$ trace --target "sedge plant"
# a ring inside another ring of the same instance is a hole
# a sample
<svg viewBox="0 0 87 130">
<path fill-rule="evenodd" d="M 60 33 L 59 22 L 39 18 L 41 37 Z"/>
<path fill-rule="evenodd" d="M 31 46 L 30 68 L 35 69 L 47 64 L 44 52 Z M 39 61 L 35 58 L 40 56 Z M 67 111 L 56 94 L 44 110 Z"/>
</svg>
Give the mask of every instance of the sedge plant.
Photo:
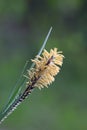
<svg viewBox="0 0 87 130">
<path fill-rule="evenodd" d="M 0 125 L 4 120 L 4 119 L 8 117 L 17 107 L 18 106 L 28 97 L 35 88 L 39 88 L 40 89 L 46 87 L 47 87 L 55 80 L 55 76 L 59 73 L 60 68 L 62 65 L 64 56 L 63 55 L 61 51 L 57 51 L 59 50 L 56 48 L 50 50 L 50 52 L 48 52 L 45 48 L 46 44 L 52 30 L 52 27 L 51 27 L 39 52 L 35 58 L 33 59 L 32 60 L 32 64 L 30 68 L 28 68 L 28 60 L 26 63 L 19 79 L 9 97 L 8 101 L 2 110 L 0 114 Z"/>
</svg>

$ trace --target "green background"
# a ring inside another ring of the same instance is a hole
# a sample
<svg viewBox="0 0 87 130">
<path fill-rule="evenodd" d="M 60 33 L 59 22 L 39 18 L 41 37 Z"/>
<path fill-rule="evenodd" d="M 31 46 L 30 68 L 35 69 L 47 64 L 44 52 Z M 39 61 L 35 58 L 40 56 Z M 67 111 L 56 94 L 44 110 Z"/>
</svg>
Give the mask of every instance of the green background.
<svg viewBox="0 0 87 130">
<path fill-rule="evenodd" d="M 46 88 L 40 91 L 37 89 L 33 91 L 29 98 L 24 101 L 13 114 L 8 117 L 0 126 L 0 130 L 60 130 L 87 130 L 87 1 L 85 0 L 0 0 L 0 110 L 7 101 L 10 93 L 15 84 L 19 77 L 23 67 L 26 61 L 29 60 L 29 68 L 31 64 L 31 59 L 34 58 L 41 46 L 50 27 L 52 26 L 53 28 L 51 35 L 45 48 L 49 51 L 52 48 L 57 47 L 61 52 L 62 50 L 65 57 L 63 65 L 60 72 L 58 76 L 56 76 L 55 81 L 48 89 Z"/>
</svg>

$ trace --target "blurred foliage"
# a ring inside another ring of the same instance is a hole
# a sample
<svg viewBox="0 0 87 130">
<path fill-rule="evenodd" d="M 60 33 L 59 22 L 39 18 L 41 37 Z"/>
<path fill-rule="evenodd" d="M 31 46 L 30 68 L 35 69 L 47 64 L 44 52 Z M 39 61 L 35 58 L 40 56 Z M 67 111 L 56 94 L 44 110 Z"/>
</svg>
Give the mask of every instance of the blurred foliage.
<svg viewBox="0 0 87 130">
<path fill-rule="evenodd" d="M 61 49 L 65 56 L 64 63 L 62 68 L 54 83 L 48 89 L 44 89 L 40 91 L 36 89 L 26 101 L 0 126 L 0 130 L 13 130 L 17 129 L 22 130 L 29 130 L 27 129 L 36 130 L 54 130 L 52 129 L 59 130 L 87 130 L 87 73 L 87 14 L 87 1 L 85 0 L 41 0 L 7 0 L 0 0 L 0 103 L 0 110 L 7 100 L 10 92 L 12 89 L 17 79 L 18 79 L 24 64 L 25 64 L 26 60 L 29 60 L 34 57 L 37 53 L 42 44 L 47 33 L 50 27 L 53 26 L 53 31 L 46 46 L 47 50 L 54 47 L 58 47 L 60 51 Z M 31 64 L 31 60 L 29 63 Z"/>
</svg>

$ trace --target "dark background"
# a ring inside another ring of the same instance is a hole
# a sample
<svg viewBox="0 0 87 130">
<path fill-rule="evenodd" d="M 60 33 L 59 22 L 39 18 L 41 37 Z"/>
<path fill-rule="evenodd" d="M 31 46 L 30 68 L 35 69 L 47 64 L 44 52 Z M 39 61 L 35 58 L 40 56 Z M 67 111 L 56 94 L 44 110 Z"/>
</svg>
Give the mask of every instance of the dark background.
<svg viewBox="0 0 87 130">
<path fill-rule="evenodd" d="M 85 0 L 25 0 L 0 0 L 0 110 L 7 101 L 10 92 L 14 86 L 15 83 L 18 79 L 26 60 L 30 60 L 29 64 L 31 65 L 30 59 L 34 58 L 41 46 L 50 27 L 52 26 L 53 28 L 51 35 L 45 48 L 49 51 L 52 48 L 56 47 L 60 50 L 62 50 L 65 57 L 63 66 L 59 74 L 56 78 L 55 82 L 47 89 L 42 89 L 40 92 L 37 88 L 31 95 L 23 104 L 19 106 L 17 110 L 3 122 L 0 127 L 0 130 L 16 130 L 14 129 L 23 130 L 87 130 L 87 1 Z"/>
</svg>

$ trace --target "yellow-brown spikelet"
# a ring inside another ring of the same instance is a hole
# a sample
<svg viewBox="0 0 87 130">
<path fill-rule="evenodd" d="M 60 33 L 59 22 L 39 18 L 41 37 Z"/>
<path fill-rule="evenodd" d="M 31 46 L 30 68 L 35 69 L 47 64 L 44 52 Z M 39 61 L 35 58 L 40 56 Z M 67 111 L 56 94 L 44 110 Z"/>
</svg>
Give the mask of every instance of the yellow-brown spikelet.
<svg viewBox="0 0 87 130">
<path fill-rule="evenodd" d="M 54 76 L 57 75 L 58 71 L 59 73 L 60 67 L 61 65 L 62 67 L 63 59 L 64 55 L 63 57 L 62 52 L 56 50 L 58 49 L 57 48 L 51 49 L 50 52 L 48 52 L 45 50 L 43 51 L 42 56 L 43 57 L 39 56 L 35 56 L 37 57 L 33 60 L 31 61 L 35 63 L 35 67 L 30 70 L 28 70 L 28 72 L 29 80 L 28 85 L 30 85 L 34 87 L 38 87 L 40 89 L 46 87 L 54 81 Z"/>
</svg>

